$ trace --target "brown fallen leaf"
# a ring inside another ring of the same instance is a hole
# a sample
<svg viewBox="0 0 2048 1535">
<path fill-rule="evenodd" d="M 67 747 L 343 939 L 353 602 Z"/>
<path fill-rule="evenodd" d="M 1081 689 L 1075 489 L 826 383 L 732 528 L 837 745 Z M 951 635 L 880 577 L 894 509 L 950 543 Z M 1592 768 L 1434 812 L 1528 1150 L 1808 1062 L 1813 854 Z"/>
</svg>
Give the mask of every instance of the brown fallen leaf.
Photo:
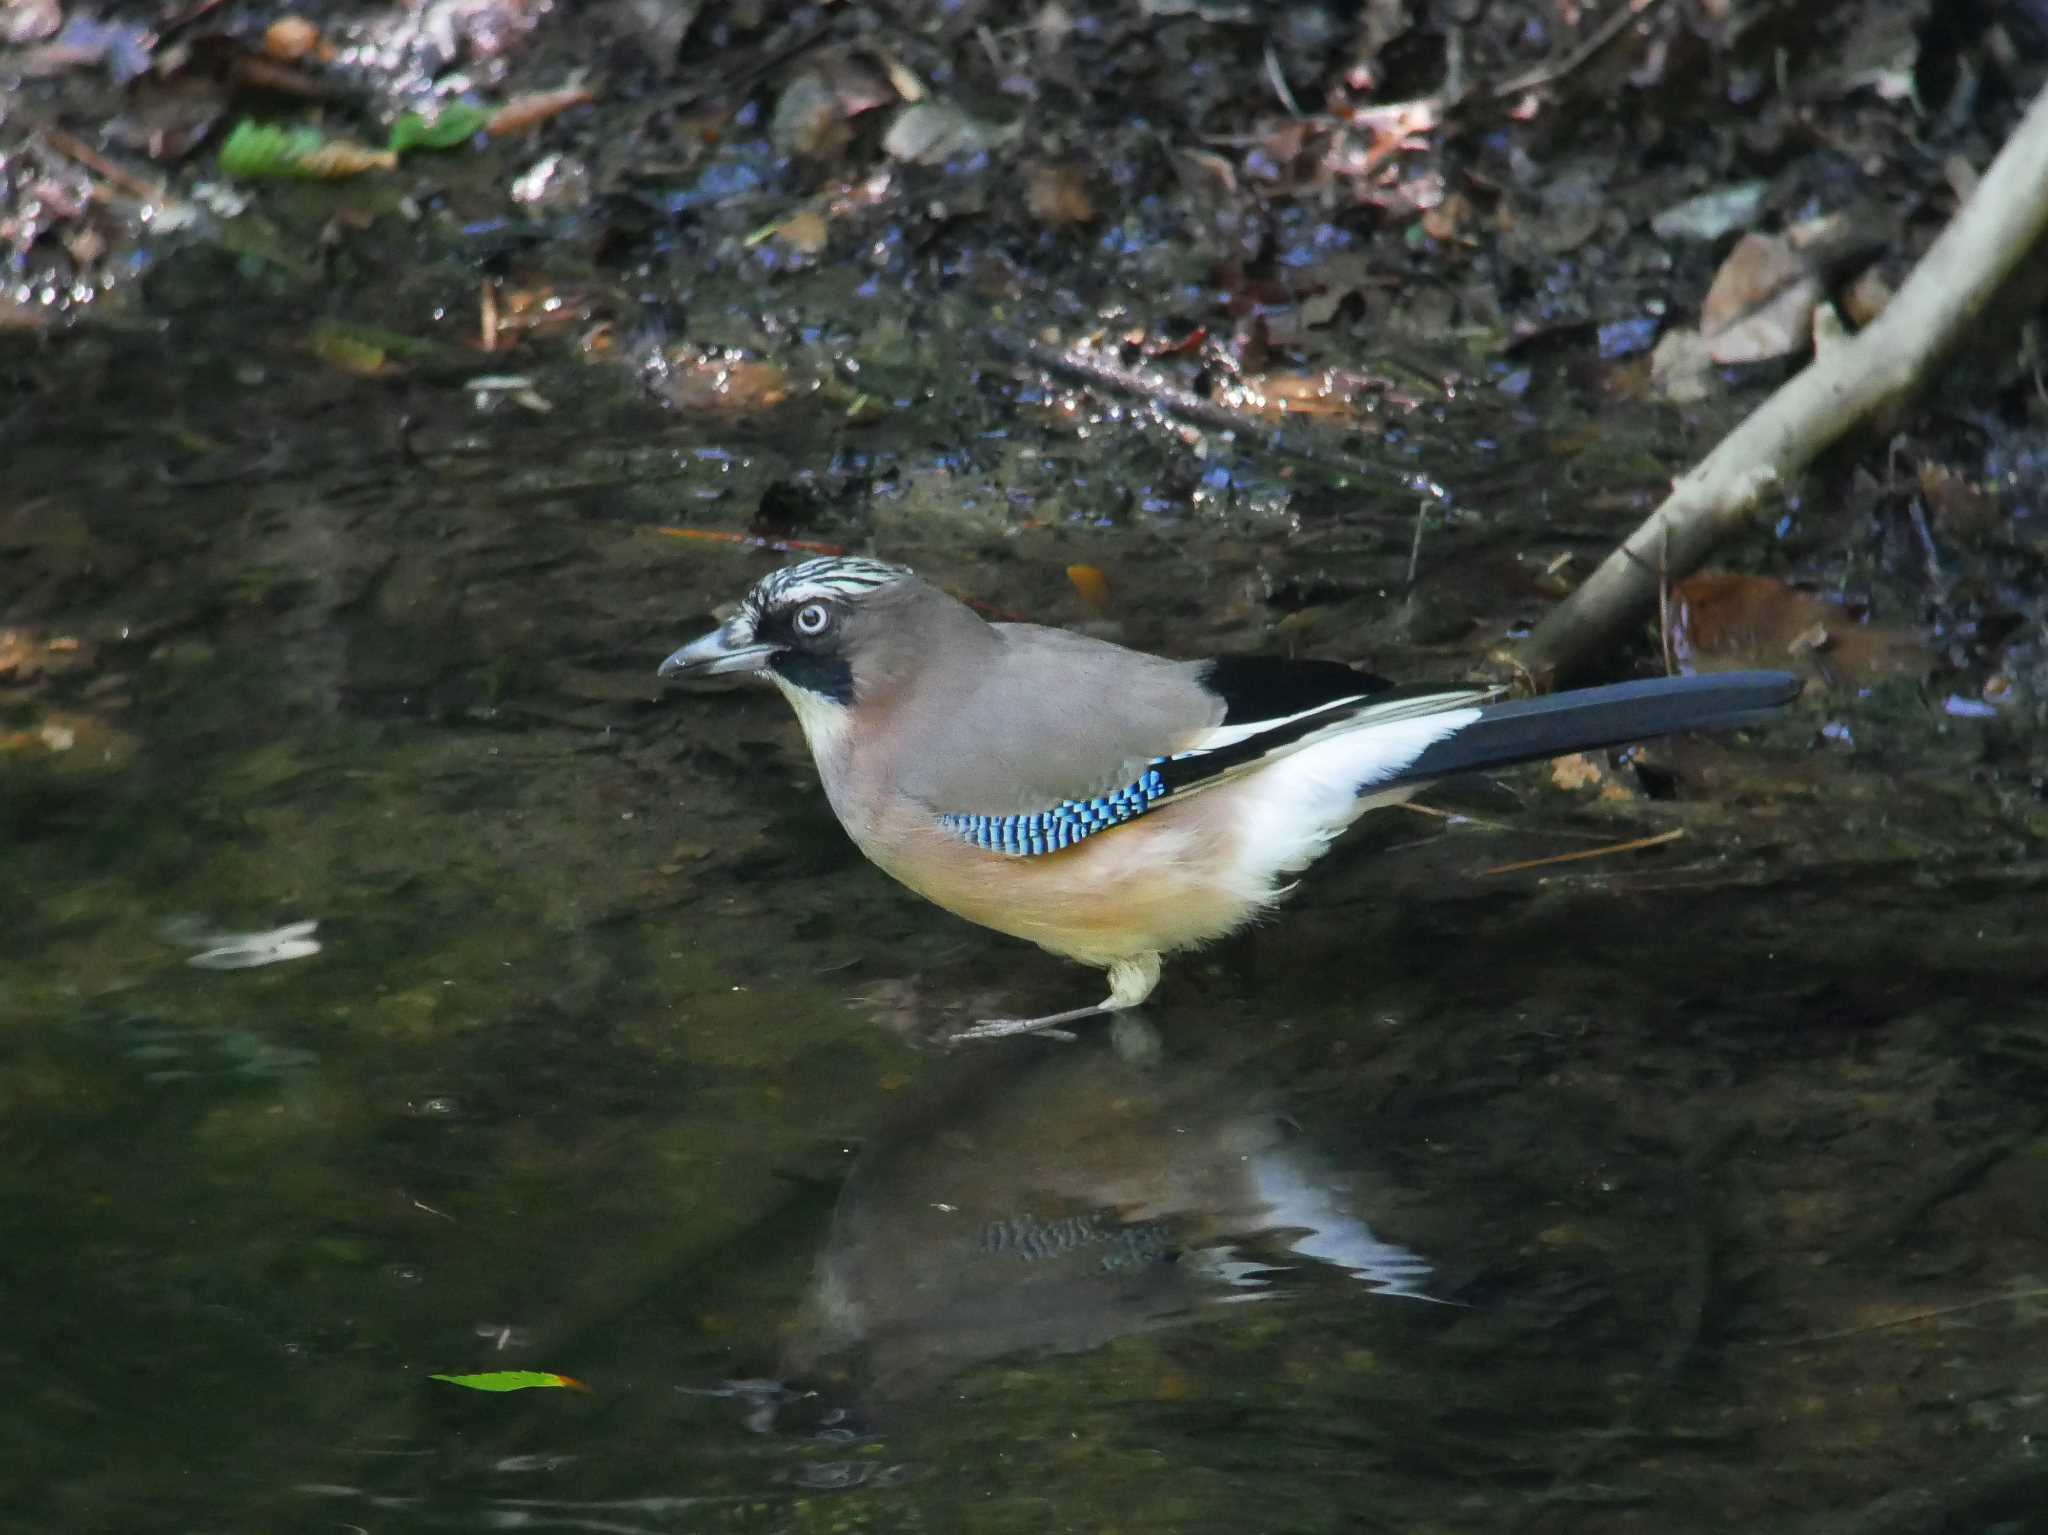
<svg viewBox="0 0 2048 1535">
<path fill-rule="evenodd" d="M 0 631 L 0 678 L 25 681 L 33 678 L 42 669 L 43 661 L 40 651 L 27 631 L 9 629 Z"/>
<path fill-rule="evenodd" d="M 314 179 L 336 179 L 349 177 L 371 170 L 394 170 L 397 164 L 397 157 L 394 153 L 348 142 L 336 142 L 325 145 L 302 158 L 298 163 L 299 174 Z"/>
<path fill-rule="evenodd" d="M 1054 227 L 1075 226 L 1093 223 L 1098 215 L 1081 171 L 1070 165 L 1038 164 L 1029 173 L 1026 186 L 1026 208 L 1041 223 Z"/>
<path fill-rule="evenodd" d="M 657 387 L 672 403 L 685 408 L 741 411 L 772 408 L 783 403 L 797 386 L 786 369 L 773 363 L 752 359 L 686 358 L 676 361 Z"/>
<path fill-rule="evenodd" d="M 578 83 L 552 90 L 528 93 L 513 98 L 498 110 L 485 125 L 484 132 L 491 138 L 502 137 L 534 127 L 577 106 L 593 104 L 598 96 L 588 88 Z"/>
<path fill-rule="evenodd" d="M 929 93 L 920 78 L 892 54 L 877 50 L 876 58 L 881 65 L 891 87 L 900 99 L 906 102 L 924 101 Z"/>
<path fill-rule="evenodd" d="M 852 140 L 852 130 L 840 108 L 837 97 L 825 80 L 815 71 L 804 71 L 792 77 L 783 87 L 770 118 L 769 133 L 771 143 L 779 152 L 807 159 L 826 159 L 836 154 Z"/>
<path fill-rule="evenodd" d="M 313 54 L 320 45 L 320 32 L 318 26 L 303 16 L 288 15 L 270 23 L 263 36 L 263 51 L 271 58 L 286 61 L 296 61 Z"/>
<path fill-rule="evenodd" d="M 1660 338 L 1652 354 L 1649 385 L 1656 396 L 1672 404 L 1693 404 L 1708 398 L 1714 390 L 1714 364 L 1707 344 L 1697 331 L 1689 329 L 1672 329 Z"/>
<path fill-rule="evenodd" d="M 1605 773 L 1590 756 L 1584 753 L 1576 753 L 1571 756 L 1555 759 L 1550 764 L 1552 782 L 1559 790 L 1576 791 L 1599 785 Z"/>
<path fill-rule="evenodd" d="M 404 369 L 392 360 L 385 347 L 336 325 L 320 324 L 314 327 L 307 340 L 308 350 L 328 367 L 342 373 L 365 378 L 384 378 L 403 373 Z"/>
<path fill-rule="evenodd" d="M 106 237 L 96 226 L 86 225 L 65 235 L 61 243 L 75 265 L 81 268 L 90 267 L 104 255 L 108 247 Z"/>
<path fill-rule="evenodd" d="M 1446 243 L 1455 242 L 1465 238 L 1465 231 L 1474 220 L 1474 209 L 1469 199 L 1461 192 L 1453 191 L 1446 195 L 1440 203 L 1424 210 L 1421 216 L 1421 223 L 1424 233 L 1434 240 Z"/>
<path fill-rule="evenodd" d="M 301 66 L 324 62 L 334 51 L 317 42 L 304 54 L 292 60 L 268 52 L 267 40 L 253 45 L 222 35 L 195 38 L 191 46 L 191 65 L 202 72 L 225 79 L 244 89 L 314 101 L 339 101 L 347 94 L 343 86 Z"/>
<path fill-rule="evenodd" d="M 1105 574 L 1097 567 L 1086 564 L 1074 564 L 1068 566 L 1065 573 L 1082 600 L 1090 607 L 1098 610 L 1107 609 L 1110 599 L 1109 587 Z"/>
<path fill-rule="evenodd" d="M 823 252 L 829 243 L 829 227 L 825 218 L 815 210 L 804 210 L 794 215 L 775 228 L 775 238 L 802 255 L 815 256 Z"/>
<path fill-rule="evenodd" d="M 486 283 L 485 290 L 495 313 L 494 329 L 501 343 L 508 333 L 532 332 L 541 334 L 580 326 L 589 322 L 596 314 L 597 302 L 593 295 L 582 290 L 549 286 L 509 287 L 499 283 Z"/>
<path fill-rule="evenodd" d="M 1364 382 L 1339 370 L 1328 369 L 1306 374 L 1249 374 L 1220 394 L 1220 400 L 1234 410 L 1269 419 L 1305 416 L 1329 419 L 1349 419 L 1358 415 L 1356 401 Z"/>
<path fill-rule="evenodd" d="M 1696 573 L 1673 589 L 1669 642 L 1672 655 L 1683 664 L 1713 670 L 1755 665 L 1782 666 L 1790 659 L 1805 657 L 1835 680 L 1849 680 L 1916 671 L 1930 661 L 1922 640 L 1908 630 L 1858 621 L 1841 606 L 1772 578 L 1722 571 Z"/>
<path fill-rule="evenodd" d="M 1996 490 L 1971 480 L 1940 463 L 1924 460 L 1918 468 L 1918 483 L 1937 530 L 1969 540 L 1999 536 L 2005 521 L 2005 509 Z"/>
<path fill-rule="evenodd" d="M 1712 362 L 1724 365 L 1759 362 L 1796 354 L 1808 346 L 1814 311 L 1821 297 L 1820 284 L 1805 261 L 1782 236 L 1744 235 L 1721 266 L 1702 304 L 1699 327 Z"/>
<path fill-rule="evenodd" d="M 1860 274 L 1843 294 L 1842 302 L 1845 318 L 1854 326 L 1860 329 L 1875 321 L 1889 304 L 1893 295 L 1892 287 L 1874 267 Z"/>
</svg>

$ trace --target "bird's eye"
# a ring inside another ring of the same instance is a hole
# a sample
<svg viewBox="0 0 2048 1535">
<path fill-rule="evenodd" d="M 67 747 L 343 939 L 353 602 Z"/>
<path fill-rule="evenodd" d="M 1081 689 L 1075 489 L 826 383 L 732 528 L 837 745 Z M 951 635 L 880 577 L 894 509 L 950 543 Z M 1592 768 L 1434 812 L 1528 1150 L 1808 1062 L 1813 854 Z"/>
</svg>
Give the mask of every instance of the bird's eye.
<svg viewBox="0 0 2048 1535">
<path fill-rule="evenodd" d="M 825 604 L 814 602 L 805 605 L 798 610 L 793 619 L 795 630 L 805 637 L 815 637 L 825 632 L 831 624 L 831 612 Z"/>
</svg>

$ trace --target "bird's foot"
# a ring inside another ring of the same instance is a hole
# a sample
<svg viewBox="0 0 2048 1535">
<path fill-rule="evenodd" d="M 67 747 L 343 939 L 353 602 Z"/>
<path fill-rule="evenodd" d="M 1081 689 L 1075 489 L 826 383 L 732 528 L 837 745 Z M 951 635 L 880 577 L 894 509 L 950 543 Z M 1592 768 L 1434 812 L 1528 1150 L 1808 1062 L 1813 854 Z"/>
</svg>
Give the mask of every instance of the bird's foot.
<svg viewBox="0 0 2048 1535">
<path fill-rule="evenodd" d="M 1099 1015 L 1110 1010 L 1098 1004 L 1031 1019 L 998 1019 L 984 1020 L 949 1037 L 948 1043 L 958 1043 L 1031 1034 L 1072 1043 L 1077 1036 L 1060 1026 Z"/>
</svg>

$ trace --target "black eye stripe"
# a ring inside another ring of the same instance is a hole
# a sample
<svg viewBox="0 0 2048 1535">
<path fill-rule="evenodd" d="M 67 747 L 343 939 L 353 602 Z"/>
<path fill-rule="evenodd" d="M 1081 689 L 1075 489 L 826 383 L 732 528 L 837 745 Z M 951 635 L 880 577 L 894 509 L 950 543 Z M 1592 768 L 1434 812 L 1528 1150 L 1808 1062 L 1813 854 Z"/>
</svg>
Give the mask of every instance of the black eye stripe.
<svg viewBox="0 0 2048 1535">
<path fill-rule="evenodd" d="M 832 635 L 837 626 L 838 613 L 834 604 L 812 596 L 800 602 L 780 604 L 762 614 L 755 626 L 754 633 L 757 640 L 781 644 L 804 644 L 825 640 Z M 815 629 L 805 629 L 799 621 L 802 614 L 812 608 L 822 610 L 825 622 Z"/>
</svg>

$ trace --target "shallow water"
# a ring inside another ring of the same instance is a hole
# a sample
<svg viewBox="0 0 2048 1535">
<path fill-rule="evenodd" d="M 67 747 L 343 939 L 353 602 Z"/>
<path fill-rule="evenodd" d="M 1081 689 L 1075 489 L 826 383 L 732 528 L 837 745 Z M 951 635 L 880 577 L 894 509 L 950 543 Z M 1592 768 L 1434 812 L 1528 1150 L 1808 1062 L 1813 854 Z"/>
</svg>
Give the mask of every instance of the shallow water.
<svg viewBox="0 0 2048 1535">
<path fill-rule="evenodd" d="M 540 367 L 545 416 L 430 374 L 372 383 L 321 372 L 293 339 L 196 301 L 163 330 L 87 329 L 14 356 L 0 600 L 33 665 L 0 679 L 0 1055 L 5 1413 L 0 1510 L 16 1529 L 1885 1530 L 1902 1494 L 1991 1528 L 2025 1528 L 2038 1502 L 2048 1018 L 2039 1002 L 2039 804 L 2000 763 L 2035 750 L 2016 725 L 1948 720 L 1910 695 L 1816 695 L 1775 727 L 1658 754 L 1677 799 L 1562 791 L 1532 768 L 1443 819 L 1387 814 L 1314 872 L 1278 922 L 1171 971 L 1141 1024 L 947 1054 L 930 1039 L 971 1017 L 1092 1000 L 1096 978 L 930 910 L 859 861 L 831 820 L 793 725 L 774 696 L 665 694 L 652 668 L 780 557 L 663 536 L 672 523 L 742 527 L 770 484 L 796 487 L 804 539 L 876 544 L 994 608 L 1188 654 L 1285 643 L 1410 674 L 1460 670 L 1533 604 L 1502 547 L 1551 525 L 1539 485 L 1489 519 L 1462 509 L 1503 472 L 1484 450 L 1445 464 L 1455 501 L 1410 592 L 1413 501 L 1310 512 L 1254 447 L 1220 452 L 1195 493 L 1101 504 L 1091 485 L 1187 467 L 1170 433 L 1113 416 L 1077 440 L 990 360 L 973 415 L 931 400 L 875 427 L 805 401 L 746 415 L 652 405 L 618 369 Z M 485 1396 L 426 1378 L 506 1367 L 564 1372 L 590 1388 Z M 1647 853 L 1501 876 L 1497 865 L 1680 828 L 1685 840 Z M 191 960 L 308 921 L 318 952 L 237 969 Z M 1069 562 L 1104 568 L 1114 602 L 1092 609 L 1063 574 Z"/>
</svg>

